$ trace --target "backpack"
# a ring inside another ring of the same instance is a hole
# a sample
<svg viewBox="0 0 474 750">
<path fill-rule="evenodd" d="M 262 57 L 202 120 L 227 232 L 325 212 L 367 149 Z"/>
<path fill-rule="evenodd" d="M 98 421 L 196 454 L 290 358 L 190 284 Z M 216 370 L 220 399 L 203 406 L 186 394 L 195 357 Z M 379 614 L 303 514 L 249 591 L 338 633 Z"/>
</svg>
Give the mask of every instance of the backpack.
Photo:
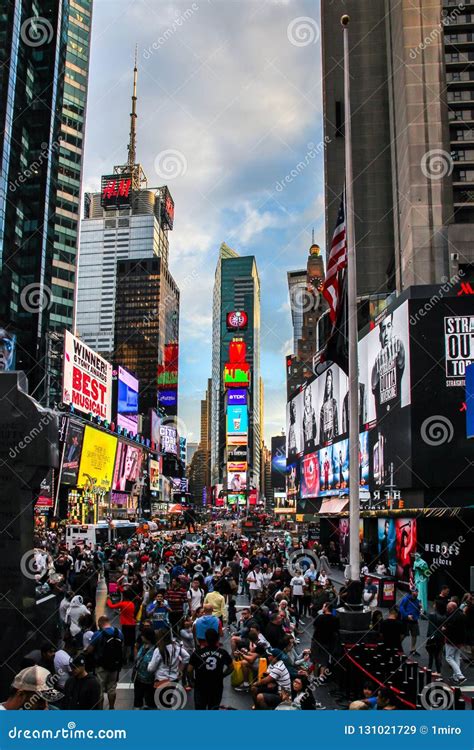
<svg viewBox="0 0 474 750">
<path fill-rule="evenodd" d="M 101 639 L 101 647 L 98 661 L 98 665 L 107 671 L 112 672 L 119 672 L 122 666 L 123 660 L 123 644 L 121 639 L 119 636 L 119 631 L 115 626 L 113 634 L 103 632 Z"/>
</svg>

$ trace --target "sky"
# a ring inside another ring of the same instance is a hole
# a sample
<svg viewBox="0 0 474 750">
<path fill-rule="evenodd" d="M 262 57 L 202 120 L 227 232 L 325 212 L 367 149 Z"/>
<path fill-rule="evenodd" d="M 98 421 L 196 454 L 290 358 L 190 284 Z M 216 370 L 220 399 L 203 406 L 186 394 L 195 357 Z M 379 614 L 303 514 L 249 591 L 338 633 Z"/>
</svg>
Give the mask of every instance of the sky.
<svg viewBox="0 0 474 750">
<path fill-rule="evenodd" d="M 199 441 L 200 406 L 211 371 L 212 290 L 219 247 L 224 241 L 242 255 L 255 255 L 261 284 L 261 369 L 265 390 L 265 444 L 285 426 L 286 382 L 284 355 L 292 352 L 292 332 L 286 271 L 305 267 L 313 227 L 316 241 L 324 251 L 323 150 L 319 0 L 186 0 L 172 3 L 165 0 L 95 0 L 94 4 L 85 152 L 84 191 L 98 191 L 102 174 L 110 173 L 114 165 L 126 162 L 135 43 L 138 47 L 137 159 L 143 166 L 151 188 L 167 184 L 175 202 L 175 223 L 170 235 L 170 269 L 181 291 L 179 403 L 180 431 L 190 441 Z"/>
</svg>

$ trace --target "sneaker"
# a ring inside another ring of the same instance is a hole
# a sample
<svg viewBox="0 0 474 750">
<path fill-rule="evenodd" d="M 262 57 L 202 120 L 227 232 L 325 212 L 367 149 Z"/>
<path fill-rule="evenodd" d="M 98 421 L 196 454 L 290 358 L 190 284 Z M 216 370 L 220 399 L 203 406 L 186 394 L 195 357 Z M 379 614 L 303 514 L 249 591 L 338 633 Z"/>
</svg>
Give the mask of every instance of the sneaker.
<svg viewBox="0 0 474 750">
<path fill-rule="evenodd" d="M 244 682 L 239 686 L 235 687 L 235 690 L 240 692 L 241 691 L 246 691 L 248 690 L 250 686 L 249 683 Z"/>
<path fill-rule="evenodd" d="M 458 686 L 460 686 L 466 683 L 467 679 L 466 677 L 462 677 L 455 680 L 455 684 Z"/>
</svg>

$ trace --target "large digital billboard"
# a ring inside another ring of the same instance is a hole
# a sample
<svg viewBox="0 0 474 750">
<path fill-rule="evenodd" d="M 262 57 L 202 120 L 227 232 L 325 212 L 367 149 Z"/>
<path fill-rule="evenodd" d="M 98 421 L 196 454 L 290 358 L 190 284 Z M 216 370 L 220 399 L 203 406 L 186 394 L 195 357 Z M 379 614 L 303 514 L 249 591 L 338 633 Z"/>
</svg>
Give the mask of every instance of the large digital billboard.
<svg viewBox="0 0 474 750">
<path fill-rule="evenodd" d="M 15 370 L 16 350 L 16 335 L 9 333 L 0 323 L 0 372 L 7 372 Z"/>
<path fill-rule="evenodd" d="M 238 493 L 247 490 L 247 471 L 232 471 L 228 470 L 227 475 L 227 489 L 234 493 Z"/>
<path fill-rule="evenodd" d="M 116 209 L 123 209 L 131 206 L 132 192 L 132 180 L 130 174 L 124 174 L 120 175 L 115 174 L 102 176 L 101 183 L 101 205 L 105 210 Z"/>
<path fill-rule="evenodd" d="M 250 365 L 246 363 L 234 364 L 229 363 L 224 366 L 223 378 L 224 386 L 227 388 L 237 388 L 248 387 L 250 383 Z"/>
<path fill-rule="evenodd" d="M 79 338 L 72 335 L 69 331 L 65 331 L 64 342 L 63 377 L 63 388 L 62 399 L 64 404 L 72 404 L 76 410 L 86 414 L 90 413 L 110 422 L 112 413 L 111 405 L 112 397 L 112 365 L 82 342 Z"/>
<path fill-rule="evenodd" d="M 474 315 L 452 315 L 444 317 L 445 360 L 446 382 L 446 386 L 450 387 L 465 386 L 465 375 L 466 367 L 470 365 L 474 360 Z"/>
<path fill-rule="evenodd" d="M 160 435 L 160 449 L 162 453 L 170 453 L 174 455 L 178 455 L 177 431 L 176 427 L 172 426 L 168 424 L 161 424 L 159 429 Z"/>
<path fill-rule="evenodd" d="M 161 191 L 161 220 L 162 226 L 166 229 L 173 230 L 175 209 L 174 201 L 171 195 L 167 186 L 165 186 L 160 189 Z"/>
<path fill-rule="evenodd" d="M 117 425 L 130 432 L 136 436 L 138 429 L 138 404 L 139 382 L 129 371 L 118 365 L 117 372 Z"/>
<path fill-rule="evenodd" d="M 177 390 L 160 390 L 158 393 L 158 401 L 159 405 L 165 408 L 176 408 L 177 404 Z"/>
<path fill-rule="evenodd" d="M 178 386 L 179 345 L 175 342 L 164 345 L 164 359 L 163 363 L 158 365 L 158 371 L 157 384 L 160 391 L 176 390 Z"/>
<path fill-rule="evenodd" d="M 162 473 L 162 460 L 161 455 L 158 460 L 150 458 L 149 461 L 149 473 L 150 491 L 159 491 L 160 487 L 160 476 Z"/>
<path fill-rule="evenodd" d="M 140 473 L 143 457 L 143 450 L 135 445 L 119 441 L 115 466 L 113 482 L 113 489 L 118 491 L 127 492 L 131 492 L 140 477 Z"/>
<path fill-rule="evenodd" d="M 314 452 L 303 457 L 301 464 L 301 472 L 300 497 L 304 499 L 313 498 L 319 496 L 319 461 L 317 452 Z"/>
<path fill-rule="evenodd" d="M 227 435 L 240 435 L 248 433 L 248 413 L 247 406 L 227 406 Z"/>
<path fill-rule="evenodd" d="M 271 442 L 271 483 L 273 489 L 284 489 L 286 486 L 286 439 L 284 435 L 272 437 Z"/>
<path fill-rule="evenodd" d="M 70 419 L 68 425 L 63 457 L 61 479 L 61 483 L 67 485 L 76 485 L 83 442 L 84 432 L 84 425 Z"/>
<path fill-rule="evenodd" d="M 239 389 L 235 388 L 227 392 L 227 406 L 243 406 L 247 405 L 248 401 L 248 391 L 245 389 Z"/>
<path fill-rule="evenodd" d="M 89 491 L 98 490 L 107 491 L 111 488 L 114 470 L 115 457 L 117 448 L 117 438 L 103 431 L 95 429 L 87 425 L 85 428 L 77 486 Z"/>
<path fill-rule="evenodd" d="M 226 314 L 226 322 L 227 330 L 231 331 L 246 330 L 248 326 L 248 314 L 244 311 L 233 311 Z"/>
<path fill-rule="evenodd" d="M 296 513 L 296 500 L 295 496 L 287 497 L 286 492 L 278 491 L 274 493 L 274 513 L 279 514 L 289 514 Z"/>
</svg>

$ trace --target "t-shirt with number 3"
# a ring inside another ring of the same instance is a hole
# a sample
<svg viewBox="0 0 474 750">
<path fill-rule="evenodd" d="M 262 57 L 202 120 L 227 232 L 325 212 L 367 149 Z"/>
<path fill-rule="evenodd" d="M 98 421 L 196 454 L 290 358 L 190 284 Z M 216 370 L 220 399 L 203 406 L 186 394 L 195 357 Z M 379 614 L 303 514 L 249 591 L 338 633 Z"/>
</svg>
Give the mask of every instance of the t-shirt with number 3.
<svg viewBox="0 0 474 750">
<path fill-rule="evenodd" d="M 215 649 L 206 647 L 197 650 L 192 654 L 189 663 L 194 669 L 196 688 L 217 687 L 222 685 L 224 671 L 232 665 L 232 658 L 226 650 L 221 648 Z"/>
</svg>

